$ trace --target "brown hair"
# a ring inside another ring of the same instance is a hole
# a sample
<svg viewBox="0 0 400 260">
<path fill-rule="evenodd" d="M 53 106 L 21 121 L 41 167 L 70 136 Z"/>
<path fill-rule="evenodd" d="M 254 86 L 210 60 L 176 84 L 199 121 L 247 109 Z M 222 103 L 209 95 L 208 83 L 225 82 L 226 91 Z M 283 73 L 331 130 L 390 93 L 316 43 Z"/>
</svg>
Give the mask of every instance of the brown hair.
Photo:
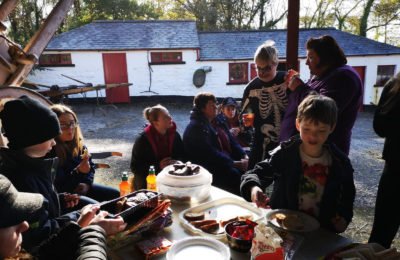
<svg viewBox="0 0 400 260">
<path fill-rule="evenodd" d="M 271 61 L 275 64 L 277 64 L 279 63 L 278 56 L 278 51 L 275 47 L 275 42 L 270 40 L 268 40 L 258 47 L 254 55 L 254 60 L 255 62 L 258 58 L 259 59 L 266 61 Z"/>
<path fill-rule="evenodd" d="M 193 106 L 198 109 L 201 110 L 205 108 L 208 102 L 208 101 L 212 100 L 211 101 L 217 102 L 216 98 L 212 93 L 208 92 L 202 92 L 200 93 L 199 93 L 194 97 Z"/>
<path fill-rule="evenodd" d="M 390 89 L 388 93 L 389 94 L 387 100 L 381 106 L 381 112 L 382 114 L 386 114 L 392 111 L 393 107 L 395 106 L 398 101 L 400 97 L 400 72 L 399 72 L 385 84 L 384 88 L 385 88 L 389 87 Z"/>
<path fill-rule="evenodd" d="M 310 120 L 316 124 L 319 122 L 330 125 L 331 127 L 335 126 L 337 119 L 337 108 L 336 104 L 334 100 L 328 97 L 318 94 L 312 93 L 303 100 L 298 107 L 297 118 L 300 122 L 303 120 Z"/>
<path fill-rule="evenodd" d="M 77 125 L 75 129 L 74 137 L 72 141 L 67 142 L 63 142 L 58 135 L 55 139 L 56 139 L 55 151 L 60 161 L 60 165 L 63 165 L 66 160 L 69 153 L 74 157 L 78 156 L 83 149 L 83 136 L 80 128 L 78 122 L 77 116 L 75 112 L 69 107 L 61 104 L 51 105 L 51 110 L 57 114 L 58 118 L 64 114 L 68 114 L 72 115 Z"/>
<path fill-rule="evenodd" d="M 143 116 L 147 121 L 151 123 L 158 120 L 159 116 L 161 112 L 165 112 L 168 113 L 168 110 L 163 106 L 159 104 L 157 105 L 152 107 L 148 107 L 143 110 Z"/>
<path fill-rule="evenodd" d="M 319 66 L 326 66 L 329 68 L 336 68 L 347 64 L 347 59 L 343 51 L 339 46 L 335 39 L 331 36 L 326 35 L 316 38 L 311 38 L 307 40 L 306 46 L 307 50 L 314 50 L 317 54 L 320 60 Z"/>
</svg>

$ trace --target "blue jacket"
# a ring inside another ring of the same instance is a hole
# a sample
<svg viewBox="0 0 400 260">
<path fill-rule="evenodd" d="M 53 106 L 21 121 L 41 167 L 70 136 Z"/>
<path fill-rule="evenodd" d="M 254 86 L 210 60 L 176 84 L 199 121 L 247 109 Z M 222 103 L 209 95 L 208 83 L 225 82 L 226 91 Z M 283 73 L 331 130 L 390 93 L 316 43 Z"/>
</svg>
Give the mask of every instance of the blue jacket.
<svg viewBox="0 0 400 260">
<path fill-rule="evenodd" d="M 217 133 L 203 113 L 195 108 L 191 111 L 190 122 L 186 128 L 183 137 L 184 148 L 187 155 L 187 159 L 194 163 L 201 165 L 214 174 L 219 173 L 214 169 L 229 169 L 233 168 L 233 159 L 241 159 L 239 158 L 232 158 L 221 150 Z M 229 132 L 230 140 L 234 140 L 233 139 Z"/>
<path fill-rule="evenodd" d="M 63 164 L 58 166 L 55 181 L 54 183 L 59 193 L 60 192 L 66 192 L 73 193 L 76 187 L 81 183 L 87 184 L 91 186 L 93 182 L 95 173 L 94 164 L 91 158 L 89 159 L 90 167 L 90 171 L 87 173 L 80 173 L 75 170 L 81 161 L 82 160 L 80 155 L 84 152 L 80 151 L 78 156 L 72 158 L 72 154 L 70 152 L 67 156 L 67 158 Z M 88 149 L 84 145 L 83 149 Z"/>
<path fill-rule="evenodd" d="M 57 166 L 58 158 L 45 159 L 41 158 L 32 158 L 27 156 L 21 151 L 16 151 L 5 148 L 0 149 L 1 158 L 0 173 L 6 176 L 11 181 L 18 191 L 23 192 L 39 193 L 43 195 L 45 199 L 44 203 L 44 207 L 39 218 L 39 223 L 31 226 L 29 230 L 23 233 L 23 247 L 28 250 L 36 246 L 41 242 L 46 239 L 52 234 L 56 233 L 63 225 L 72 220 L 77 220 L 76 212 L 61 216 L 61 208 L 60 201 L 63 201 L 63 194 L 58 194 L 54 187 L 53 183 L 55 178 L 55 170 Z"/>
<path fill-rule="evenodd" d="M 288 141 L 284 142 L 273 151 L 270 159 L 257 164 L 253 170 L 249 171 L 242 176 L 241 191 L 242 195 L 245 199 L 250 201 L 252 187 L 257 186 L 264 189 L 274 182 L 273 191 L 270 200 L 271 209 L 285 209 L 298 210 L 300 181 L 303 176 L 302 165 L 300 154 L 300 147 L 301 141 L 297 135 Z M 353 169 L 348 157 L 333 144 L 327 143 L 325 145 L 332 157 L 332 164 L 329 170 L 329 174 L 321 201 L 320 208 L 320 214 L 318 219 L 322 227 L 335 231 L 335 230 L 330 220 L 338 215 L 344 218 L 348 223 L 352 220 L 353 214 L 353 204 L 355 196 L 355 189 L 353 177 Z"/>
</svg>

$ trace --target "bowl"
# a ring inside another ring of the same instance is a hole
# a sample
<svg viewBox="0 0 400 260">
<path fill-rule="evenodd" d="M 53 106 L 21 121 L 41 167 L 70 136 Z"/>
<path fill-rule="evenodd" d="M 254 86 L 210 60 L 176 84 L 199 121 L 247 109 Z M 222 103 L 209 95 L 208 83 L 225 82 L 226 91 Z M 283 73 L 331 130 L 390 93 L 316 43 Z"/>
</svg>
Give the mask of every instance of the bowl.
<svg viewBox="0 0 400 260">
<path fill-rule="evenodd" d="M 252 245 L 252 241 L 254 236 L 254 227 L 250 227 L 245 221 L 235 221 L 228 223 L 225 227 L 225 232 L 228 242 L 229 247 L 234 250 L 237 251 L 241 252 L 245 252 L 245 253 L 250 251 Z M 253 230 L 253 235 L 251 239 L 243 239 L 237 238 L 233 236 L 232 235 L 236 227 L 238 227 L 239 226 L 247 226 L 248 228 Z"/>
<path fill-rule="evenodd" d="M 209 197 L 211 189 L 212 175 L 204 168 L 199 165 L 200 169 L 198 174 L 186 176 L 179 176 L 168 173 L 172 169 L 172 165 L 171 165 L 164 168 L 157 176 L 157 184 L 158 192 L 162 193 L 166 197 L 170 199 L 174 202 L 183 203 L 196 202 L 200 202 L 204 200 Z"/>
</svg>

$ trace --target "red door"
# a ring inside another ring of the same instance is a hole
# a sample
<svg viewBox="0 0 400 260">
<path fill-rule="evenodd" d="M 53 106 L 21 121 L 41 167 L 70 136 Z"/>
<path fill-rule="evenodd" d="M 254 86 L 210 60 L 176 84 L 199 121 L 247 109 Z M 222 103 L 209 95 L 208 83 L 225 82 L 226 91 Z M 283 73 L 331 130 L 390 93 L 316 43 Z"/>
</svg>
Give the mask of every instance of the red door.
<svg viewBox="0 0 400 260">
<path fill-rule="evenodd" d="M 126 58 L 126 53 L 103 53 L 103 65 L 105 81 L 106 84 L 121 83 L 128 83 L 127 67 Z M 130 103 L 129 87 L 115 87 L 117 88 L 106 89 L 106 103 Z"/>
<path fill-rule="evenodd" d="M 364 100 L 364 90 L 365 74 L 365 68 L 367 67 L 363 66 L 353 66 L 353 67 L 359 75 L 361 79 L 362 83 L 362 88 L 363 86 L 362 93 L 362 100 Z M 359 110 L 362 111 L 363 109 L 363 105 L 362 103 Z"/>
</svg>

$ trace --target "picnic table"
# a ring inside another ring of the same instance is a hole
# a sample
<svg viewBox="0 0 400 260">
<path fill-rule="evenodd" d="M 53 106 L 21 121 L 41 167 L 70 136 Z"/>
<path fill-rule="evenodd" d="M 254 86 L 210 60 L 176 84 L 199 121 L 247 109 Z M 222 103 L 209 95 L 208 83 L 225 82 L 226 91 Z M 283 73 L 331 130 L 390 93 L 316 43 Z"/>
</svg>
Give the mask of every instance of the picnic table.
<svg viewBox="0 0 400 260">
<path fill-rule="evenodd" d="M 318 259 L 341 247 L 352 243 L 352 241 L 344 237 L 320 228 L 318 230 L 307 233 L 296 234 L 295 238 L 301 240 L 297 249 L 292 259 Z M 171 241 L 175 241 L 195 235 L 187 230 L 180 224 L 179 217 L 179 213 L 186 209 L 200 204 L 205 202 L 223 198 L 234 198 L 243 199 L 235 195 L 215 187 L 211 187 L 211 196 L 207 200 L 200 203 L 182 204 L 172 203 L 171 209 L 173 210 L 173 224 L 157 234 L 166 238 Z M 144 256 L 139 252 L 135 246 L 135 242 L 126 246 L 110 252 L 113 259 L 119 259 L 123 260 L 128 259 L 144 259 Z M 230 249 L 232 260 L 250 260 L 250 253 L 241 253 Z M 166 254 L 152 257 L 151 259 L 166 259 Z M 221 240 L 227 245 L 227 241 Z"/>
</svg>

